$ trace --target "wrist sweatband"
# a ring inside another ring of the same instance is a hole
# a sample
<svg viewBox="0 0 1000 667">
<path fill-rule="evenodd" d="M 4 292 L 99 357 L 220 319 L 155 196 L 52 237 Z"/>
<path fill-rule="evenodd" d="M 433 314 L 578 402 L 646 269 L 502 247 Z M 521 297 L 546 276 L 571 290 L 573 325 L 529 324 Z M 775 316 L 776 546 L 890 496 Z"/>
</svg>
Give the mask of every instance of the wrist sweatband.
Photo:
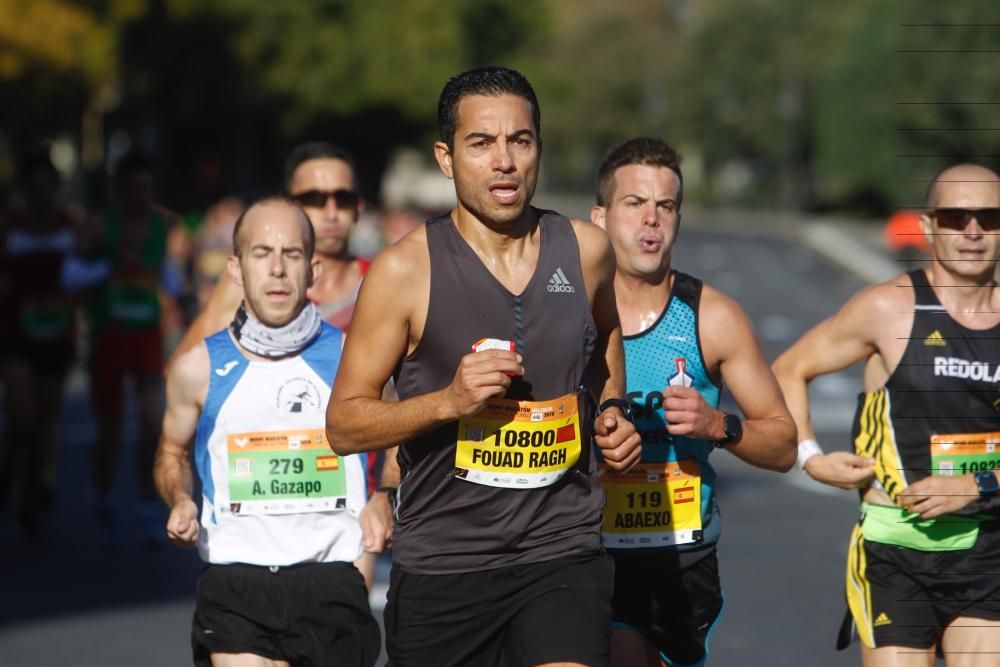
<svg viewBox="0 0 1000 667">
<path fill-rule="evenodd" d="M 800 469 L 804 469 L 804 465 L 812 456 L 823 454 L 823 451 L 815 439 L 807 439 L 798 443 L 797 465 Z"/>
</svg>

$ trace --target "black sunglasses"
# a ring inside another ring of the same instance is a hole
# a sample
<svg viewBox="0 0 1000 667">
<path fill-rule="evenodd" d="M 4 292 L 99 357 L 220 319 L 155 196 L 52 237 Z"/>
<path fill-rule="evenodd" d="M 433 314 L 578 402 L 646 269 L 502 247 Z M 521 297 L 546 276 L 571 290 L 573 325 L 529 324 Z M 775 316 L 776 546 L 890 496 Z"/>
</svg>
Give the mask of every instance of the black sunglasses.
<svg viewBox="0 0 1000 667">
<path fill-rule="evenodd" d="M 963 231 L 974 216 L 984 231 L 993 231 L 1000 230 L 1000 208 L 989 207 L 991 208 L 940 208 L 929 210 L 930 215 L 934 217 L 940 227 L 959 231 Z"/>
<path fill-rule="evenodd" d="M 359 195 L 354 191 L 342 189 L 332 191 L 310 190 L 290 196 L 303 207 L 316 208 L 324 208 L 329 198 L 333 198 L 336 208 L 341 209 L 346 209 L 357 208 L 359 201 Z"/>
</svg>

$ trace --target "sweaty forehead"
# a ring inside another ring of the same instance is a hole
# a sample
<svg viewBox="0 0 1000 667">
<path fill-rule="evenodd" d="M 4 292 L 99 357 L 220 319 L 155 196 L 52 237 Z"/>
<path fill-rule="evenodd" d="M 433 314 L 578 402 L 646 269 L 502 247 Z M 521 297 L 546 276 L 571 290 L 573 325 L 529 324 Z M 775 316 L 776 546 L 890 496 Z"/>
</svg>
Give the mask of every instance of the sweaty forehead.
<svg viewBox="0 0 1000 667">
<path fill-rule="evenodd" d="M 676 174 L 670 168 L 657 166 L 637 164 L 630 164 L 617 168 L 614 173 L 614 197 L 618 198 L 633 194 L 638 194 L 655 197 L 659 199 L 671 198 L 677 200 L 679 181 Z"/>
<path fill-rule="evenodd" d="M 947 170 L 939 176 L 929 193 L 928 206 L 932 208 L 962 207 L 975 208 L 1000 206 L 1000 177 L 991 170 L 973 165 L 967 165 Z"/>
<path fill-rule="evenodd" d="M 256 206 L 246 214 L 241 231 L 241 245 L 249 248 L 256 244 L 271 245 L 295 245 L 304 247 L 307 233 L 306 226 L 310 224 L 301 211 L 294 207 L 282 202 L 268 202 Z"/>
<path fill-rule="evenodd" d="M 456 138 L 460 138 L 469 133 L 480 132 L 491 134 L 505 134 L 527 130 L 535 132 L 531 103 L 524 98 L 516 95 L 505 94 L 500 96 L 482 95 L 470 95 L 462 98 L 457 106 Z"/>
<path fill-rule="evenodd" d="M 291 194 L 298 194 L 311 190 L 334 191 L 339 189 L 354 190 L 354 174 L 349 164 L 342 160 L 334 158 L 320 158 L 305 161 L 295 169 L 290 186 Z"/>
</svg>

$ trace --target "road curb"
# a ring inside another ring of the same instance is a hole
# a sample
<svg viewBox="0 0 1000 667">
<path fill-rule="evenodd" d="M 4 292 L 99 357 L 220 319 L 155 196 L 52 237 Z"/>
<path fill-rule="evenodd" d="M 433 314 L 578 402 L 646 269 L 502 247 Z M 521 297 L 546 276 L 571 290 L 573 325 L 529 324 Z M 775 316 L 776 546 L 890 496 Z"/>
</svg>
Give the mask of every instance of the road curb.
<svg viewBox="0 0 1000 667">
<path fill-rule="evenodd" d="M 797 237 L 809 248 L 848 271 L 867 283 L 878 283 L 887 281 L 901 272 L 899 265 L 883 253 L 872 248 L 871 244 L 860 240 L 840 225 L 828 222 L 816 222 L 803 224 Z"/>
</svg>

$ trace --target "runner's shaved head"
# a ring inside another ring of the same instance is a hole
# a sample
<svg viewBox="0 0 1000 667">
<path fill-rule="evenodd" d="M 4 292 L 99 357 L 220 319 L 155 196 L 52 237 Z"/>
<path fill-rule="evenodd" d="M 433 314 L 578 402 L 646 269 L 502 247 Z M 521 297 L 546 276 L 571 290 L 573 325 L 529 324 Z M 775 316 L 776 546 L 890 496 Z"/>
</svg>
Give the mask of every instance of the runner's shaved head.
<svg viewBox="0 0 1000 667">
<path fill-rule="evenodd" d="M 233 254 L 238 257 L 242 256 L 245 223 L 248 216 L 255 217 L 259 214 L 266 214 L 267 210 L 277 206 L 285 206 L 294 210 L 301 218 L 302 223 L 304 249 L 308 258 L 312 258 L 315 247 L 315 232 L 308 216 L 299 204 L 290 198 L 282 196 L 269 196 L 256 201 L 246 208 L 237 219 L 233 231 Z"/>
<path fill-rule="evenodd" d="M 1000 206 L 1000 175 L 988 168 L 980 165 L 969 163 L 963 163 L 948 167 L 941 171 L 929 185 L 926 196 L 926 202 L 927 208 L 936 208 L 942 206 L 955 205 L 942 197 L 946 193 L 953 193 L 957 190 L 976 190 L 982 198 L 984 194 L 989 200 L 976 204 L 981 207 L 992 206 Z"/>
</svg>

